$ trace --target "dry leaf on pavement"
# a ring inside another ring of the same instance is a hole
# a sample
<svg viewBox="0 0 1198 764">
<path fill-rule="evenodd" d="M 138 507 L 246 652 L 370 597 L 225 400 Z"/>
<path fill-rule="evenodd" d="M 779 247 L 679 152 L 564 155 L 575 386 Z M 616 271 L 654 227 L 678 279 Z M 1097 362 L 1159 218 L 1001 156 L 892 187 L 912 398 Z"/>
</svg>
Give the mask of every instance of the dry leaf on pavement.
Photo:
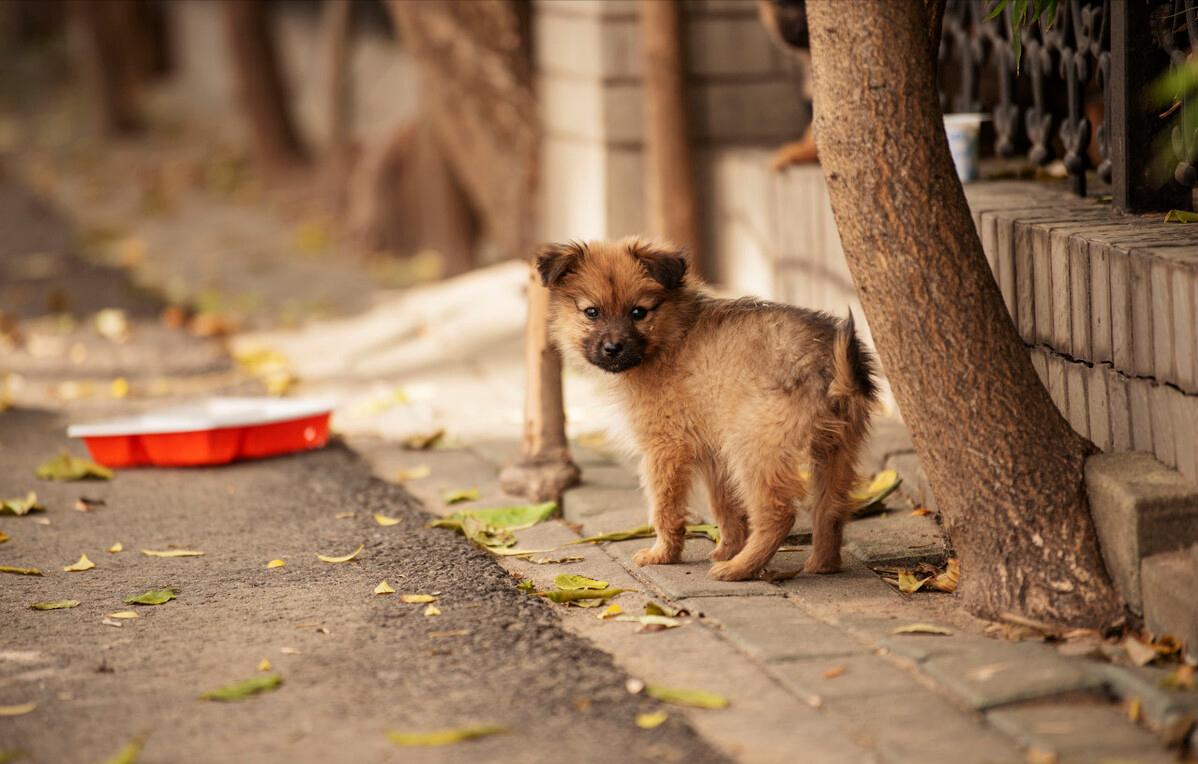
<svg viewBox="0 0 1198 764">
<path fill-rule="evenodd" d="M 0 706 L 0 717 L 20 716 L 31 712 L 37 708 L 37 702 L 29 702 L 23 704 Z"/>
<path fill-rule="evenodd" d="M 51 601 L 34 603 L 30 605 L 31 609 L 44 611 L 51 610 L 67 609 L 76 607 L 81 603 L 77 600 L 59 600 L 57 601 Z"/>
<path fill-rule="evenodd" d="M 399 524 L 401 519 L 389 517 L 376 512 L 373 517 L 377 525 L 385 527 L 393 526 Z"/>
<path fill-rule="evenodd" d="M 97 566 L 95 565 L 84 552 L 76 563 L 64 567 L 63 570 L 67 572 L 81 572 L 93 569 Z"/>
<path fill-rule="evenodd" d="M 829 668 L 822 673 L 822 677 L 825 679 L 833 679 L 842 676 L 846 671 L 846 665 L 841 664 Z"/>
<path fill-rule="evenodd" d="M 6 533 L 0 530 L 0 543 L 4 543 L 8 541 L 11 537 Z"/>
<path fill-rule="evenodd" d="M 421 604 L 434 602 L 437 598 L 435 596 L 426 594 L 404 594 L 399 597 L 401 601 L 407 604 Z"/>
<path fill-rule="evenodd" d="M 88 512 L 95 508 L 106 506 L 106 501 L 102 499 L 82 496 L 76 499 L 74 506 L 75 511 Z"/>
<path fill-rule="evenodd" d="M 1150 645 L 1144 643 L 1132 636 L 1128 636 L 1123 641 L 1122 646 L 1128 657 L 1135 666 L 1144 666 L 1150 664 L 1159 657 L 1159 653 Z"/>
<path fill-rule="evenodd" d="M 653 729 L 664 723 L 668 718 L 668 714 L 662 710 L 655 712 L 638 714 L 635 719 L 636 726 L 642 729 Z"/>
<path fill-rule="evenodd" d="M 264 658 L 260 662 L 257 667 L 257 671 L 264 672 L 272 670 L 272 665 L 269 660 Z"/>
<path fill-rule="evenodd" d="M 199 699 L 223 702 L 230 702 L 239 701 L 257 694 L 277 689 L 282 683 L 282 677 L 277 674 L 259 676 L 233 683 L 201 695 Z"/>
<path fill-rule="evenodd" d="M 423 613 L 424 616 L 429 617 L 437 616 L 441 615 L 441 611 L 434 603 L 429 603 L 424 610 Z"/>
<path fill-rule="evenodd" d="M 430 466 L 421 464 L 407 469 L 400 469 L 395 472 L 395 481 L 402 483 L 427 477 L 431 474 Z"/>
<path fill-rule="evenodd" d="M 596 616 L 598 619 L 603 620 L 611 619 L 622 614 L 624 609 L 617 603 L 612 603 Z"/>
<path fill-rule="evenodd" d="M 44 574 L 37 568 L 0 565 L 0 573 L 6 573 L 18 575 L 41 576 Z"/>
<path fill-rule="evenodd" d="M 1162 687 L 1169 689 L 1182 691 L 1187 690 L 1193 690 L 1195 687 L 1195 667 L 1191 665 L 1183 663 L 1177 667 L 1174 671 L 1162 679 L 1160 683 Z"/>
<path fill-rule="evenodd" d="M 912 624 L 901 626 L 893 630 L 892 634 L 940 635 L 952 635 L 952 631 L 948 629 L 931 624 L 923 623 Z"/>
<path fill-rule="evenodd" d="M 496 725 L 481 725 L 425 732 L 391 732 L 387 733 L 390 740 L 397 745 L 407 747 L 430 747 L 447 745 L 505 732 L 506 728 Z"/>
<path fill-rule="evenodd" d="M 443 498 L 445 503 L 450 505 L 478 500 L 480 496 L 479 488 L 470 488 L 468 489 L 455 489 L 444 491 Z"/>
<path fill-rule="evenodd" d="M 388 584 L 386 580 L 382 581 L 374 588 L 373 593 L 376 595 L 394 594 L 396 590 Z"/>
<path fill-rule="evenodd" d="M 87 459 L 73 456 L 64 451 L 53 458 L 45 462 L 38 467 L 35 474 L 39 479 L 59 481 L 73 481 L 90 479 L 111 480 L 114 475 L 113 471 Z"/>
<path fill-rule="evenodd" d="M 438 429 L 432 432 L 412 435 L 402 441 L 402 445 L 405 449 L 412 450 L 429 450 L 433 448 L 444 438 L 446 433 L 444 429 Z"/>
<path fill-rule="evenodd" d="M 32 492 L 28 492 L 25 497 L 0 500 L 0 515 L 11 515 L 22 516 L 31 512 L 44 511 L 45 507 L 38 500 L 36 493 Z"/>
<path fill-rule="evenodd" d="M 563 591 L 581 590 L 585 589 L 594 590 L 600 590 L 605 589 L 609 586 L 608 582 L 603 581 L 576 574 L 559 574 L 554 581 L 556 588 Z"/>
<path fill-rule="evenodd" d="M 323 555 L 318 554 L 317 556 L 320 561 L 332 564 L 336 564 L 349 562 L 355 560 L 364 549 L 364 545 L 360 544 L 352 553 L 339 557 Z"/>
<path fill-rule="evenodd" d="M 169 601 L 177 598 L 177 590 L 168 587 L 166 588 L 150 590 L 140 595 L 126 599 L 124 603 L 128 604 L 149 605 L 151 606 L 164 604 Z"/>
<path fill-rule="evenodd" d="M 103 764 L 137 764 L 144 741 L 144 736 L 140 736 L 135 738 L 121 748 L 122 749 L 105 761 Z"/>
<path fill-rule="evenodd" d="M 721 709 L 730 705 L 730 701 L 724 696 L 711 692 L 700 690 L 673 688 L 651 685 L 646 685 L 645 690 L 648 695 L 660 701 L 676 705 L 708 709 Z"/>
<path fill-rule="evenodd" d="M 138 613 L 131 611 L 117 611 L 119 612 L 109 613 L 107 617 L 115 619 L 134 619 L 139 617 Z"/>
<path fill-rule="evenodd" d="M 107 551 L 114 554 L 123 551 L 123 543 L 118 542 L 110 546 Z"/>
<path fill-rule="evenodd" d="M 165 558 L 199 557 L 205 555 L 204 551 L 179 549 L 161 551 L 142 549 L 141 554 L 152 557 Z"/>
<path fill-rule="evenodd" d="M 285 561 L 281 559 L 276 558 L 268 562 L 266 566 L 267 569 L 271 569 L 280 568 L 285 566 Z"/>
</svg>

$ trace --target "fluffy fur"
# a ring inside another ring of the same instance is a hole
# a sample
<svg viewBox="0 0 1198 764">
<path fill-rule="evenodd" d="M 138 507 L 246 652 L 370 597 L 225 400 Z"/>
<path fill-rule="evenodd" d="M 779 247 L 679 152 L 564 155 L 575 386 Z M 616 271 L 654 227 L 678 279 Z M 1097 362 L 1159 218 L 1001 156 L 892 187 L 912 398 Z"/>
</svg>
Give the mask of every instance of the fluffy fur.
<svg viewBox="0 0 1198 764">
<path fill-rule="evenodd" d="M 684 541 L 689 490 L 696 475 L 705 484 L 722 539 L 711 554 L 711 578 L 740 581 L 758 575 L 782 543 L 793 525 L 796 500 L 808 498 L 813 517 L 813 553 L 804 565 L 807 572 L 826 573 L 839 570 L 843 525 L 851 511 L 849 494 L 856 481 L 855 465 L 876 396 L 873 361 L 856 336 L 851 318 L 841 322 L 823 313 L 751 299 L 725 300 L 707 295 L 690 268 L 686 254 L 666 245 L 630 239 L 614 243 L 596 242 L 547 245 L 538 253 L 537 268 L 551 295 L 551 334 L 568 361 L 604 371 L 617 402 L 624 409 L 637 449 L 643 454 L 642 473 L 658 541 L 634 557 L 638 565 L 678 562 Z M 800 465 L 812 466 L 810 486 L 800 477 Z"/>
</svg>

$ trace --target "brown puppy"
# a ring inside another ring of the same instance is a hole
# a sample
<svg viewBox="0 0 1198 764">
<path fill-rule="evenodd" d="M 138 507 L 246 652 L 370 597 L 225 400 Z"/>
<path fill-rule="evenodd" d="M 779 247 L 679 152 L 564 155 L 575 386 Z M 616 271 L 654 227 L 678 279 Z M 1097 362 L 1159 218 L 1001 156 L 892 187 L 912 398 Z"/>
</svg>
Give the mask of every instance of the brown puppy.
<svg viewBox="0 0 1198 764">
<path fill-rule="evenodd" d="M 543 282 L 551 291 L 551 333 L 568 360 L 581 360 L 604 371 L 615 399 L 626 415 L 633 444 L 642 454 L 642 479 L 648 493 L 657 542 L 634 557 L 638 565 L 678 562 L 687 523 L 687 501 L 693 475 L 704 479 L 721 536 L 709 574 L 719 580 L 743 580 L 759 574 L 793 527 L 796 500 L 811 494 L 814 551 L 803 567 L 814 574 L 839 570 L 843 524 L 851 510 L 849 494 L 856 481 L 855 464 L 876 394 L 872 359 L 855 335 L 852 319 L 840 322 L 824 314 L 752 299 L 724 300 L 707 295 L 689 269 L 686 254 L 666 246 L 628 238 L 618 243 L 594 242 L 546 245 L 538 254 L 537 266 Z M 809 488 L 799 474 L 801 465 L 810 464 L 814 478 Z"/>
</svg>

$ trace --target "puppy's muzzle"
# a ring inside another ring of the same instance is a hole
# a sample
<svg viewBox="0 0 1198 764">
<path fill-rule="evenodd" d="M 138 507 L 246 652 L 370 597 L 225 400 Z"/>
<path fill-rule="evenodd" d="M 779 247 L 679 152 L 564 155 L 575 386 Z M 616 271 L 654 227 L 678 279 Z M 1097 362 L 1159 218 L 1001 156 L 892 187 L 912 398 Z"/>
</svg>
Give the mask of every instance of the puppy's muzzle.
<svg viewBox="0 0 1198 764">
<path fill-rule="evenodd" d="M 593 337 L 585 349 L 585 355 L 590 363 L 606 371 L 616 373 L 624 371 L 639 365 L 643 361 L 644 343 L 641 338 L 631 335 L 619 335 L 609 332 Z"/>
</svg>

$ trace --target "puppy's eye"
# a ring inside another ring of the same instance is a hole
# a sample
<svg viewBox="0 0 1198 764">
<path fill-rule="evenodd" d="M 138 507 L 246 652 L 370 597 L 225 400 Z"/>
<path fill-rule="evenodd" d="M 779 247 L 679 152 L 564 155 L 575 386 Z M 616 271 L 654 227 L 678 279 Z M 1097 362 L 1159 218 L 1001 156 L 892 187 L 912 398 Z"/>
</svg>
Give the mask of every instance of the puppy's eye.
<svg viewBox="0 0 1198 764">
<path fill-rule="evenodd" d="M 645 308 L 638 306 L 630 310 L 630 315 L 633 320 L 641 320 L 647 316 L 648 310 Z"/>
<path fill-rule="evenodd" d="M 598 318 L 600 314 L 599 308 L 591 306 L 593 307 L 588 307 L 583 310 L 584 315 L 589 319 L 593 320 Z"/>
</svg>

